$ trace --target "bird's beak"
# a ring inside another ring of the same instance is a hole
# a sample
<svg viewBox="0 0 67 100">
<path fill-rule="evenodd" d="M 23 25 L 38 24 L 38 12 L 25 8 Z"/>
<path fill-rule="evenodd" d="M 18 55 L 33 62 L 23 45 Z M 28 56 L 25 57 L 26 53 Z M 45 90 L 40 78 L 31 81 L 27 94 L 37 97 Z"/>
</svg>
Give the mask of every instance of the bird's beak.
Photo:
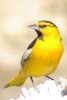
<svg viewBox="0 0 67 100">
<path fill-rule="evenodd" d="M 27 26 L 33 29 L 37 32 L 38 37 L 42 35 L 42 33 L 40 31 L 39 27 L 35 24 Z"/>
<path fill-rule="evenodd" d="M 27 26 L 31 28 L 39 31 L 39 27 L 35 24 Z"/>
</svg>

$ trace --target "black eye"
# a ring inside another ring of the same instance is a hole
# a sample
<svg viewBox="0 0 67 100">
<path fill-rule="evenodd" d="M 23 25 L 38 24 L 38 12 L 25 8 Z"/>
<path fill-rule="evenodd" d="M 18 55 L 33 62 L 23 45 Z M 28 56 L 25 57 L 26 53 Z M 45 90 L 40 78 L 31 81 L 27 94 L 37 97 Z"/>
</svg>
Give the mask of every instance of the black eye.
<svg viewBox="0 0 67 100">
<path fill-rule="evenodd" d="M 43 25 L 43 28 L 47 27 L 45 26 L 47 25 Z"/>
<path fill-rule="evenodd" d="M 40 28 L 45 28 L 47 26 L 45 25 L 39 25 Z"/>
</svg>

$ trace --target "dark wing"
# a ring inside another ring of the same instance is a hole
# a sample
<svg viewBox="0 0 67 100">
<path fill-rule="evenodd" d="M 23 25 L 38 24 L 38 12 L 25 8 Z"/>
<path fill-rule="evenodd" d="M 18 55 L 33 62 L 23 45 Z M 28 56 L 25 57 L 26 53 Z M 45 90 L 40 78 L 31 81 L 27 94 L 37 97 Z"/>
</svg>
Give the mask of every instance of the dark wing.
<svg viewBox="0 0 67 100">
<path fill-rule="evenodd" d="M 30 44 L 27 49 L 32 49 L 32 48 L 34 45 L 37 39 L 37 38 L 33 40 Z"/>
<path fill-rule="evenodd" d="M 21 61 L 21 68 L 24 64 L 28 59 L 32 51 L 32 47 L 33 47 L 37 39 L 38 38 L 34 39 L 28 47 L 27 49 L 23 55 Z"/>
</svg>

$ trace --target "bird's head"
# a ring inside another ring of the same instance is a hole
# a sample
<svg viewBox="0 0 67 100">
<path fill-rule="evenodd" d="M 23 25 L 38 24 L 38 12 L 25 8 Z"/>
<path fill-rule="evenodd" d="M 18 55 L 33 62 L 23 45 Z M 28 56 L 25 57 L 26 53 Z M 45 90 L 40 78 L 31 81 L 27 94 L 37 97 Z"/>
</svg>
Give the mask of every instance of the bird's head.
<svg viewBox="0 0 67 100">
<path fill-rule="evenodd" d="M 36 31 L 38 35 L 39 36 L 43 35 L 44 36 L 52 36 L 50 35 L 55 36 L 58 34 L 59 34 L 59 32 L 57 26 L 53 23 L 49 21 L 46 21 L 42 20 L 44 21 L 39 21 L 35 24 L 31 25 L 28 26 L 30 27 Z"/>
</svg>

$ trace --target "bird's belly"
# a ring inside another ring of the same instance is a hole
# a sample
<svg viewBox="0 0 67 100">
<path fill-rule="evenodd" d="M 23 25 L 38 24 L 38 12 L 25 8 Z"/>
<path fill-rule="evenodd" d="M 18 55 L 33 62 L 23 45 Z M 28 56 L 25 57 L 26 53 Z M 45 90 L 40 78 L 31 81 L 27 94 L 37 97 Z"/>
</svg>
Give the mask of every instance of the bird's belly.
<svg viewBox="0 0 67 100">
<path fill-rule="evenodd" d="M 35 63 L 31 63 L 31 64 L 28 68 L 30 69 L 28 71 L 30 76 L 39 77 L 40 76 L 47 75 L 54 71 L 56 68 L 58 63 L 52 62 L 49 63 L 44 61 L 45 62 L 41 61 L 40 63 L 35 61 Z"/>
<path fill-rule="evenodd" d="M 27 65 L 26 69 L 30 76 L 38 77 L 43 75 L 47 75 L 51 73 L 56 69 L 59 62 L 62 54 L 63 52 L 63 46 L 61 45 L 56 46 L 58 47 L 52 48 L 53 47 L 47 48 L 48 47 L 44 48 L 37 48 L 38 51 L 36 52 L 37 51 L 33 51 L 32 55 L 27 63 Z M 36 50 L 35 48 L 34 50 Z"/>
<path fill-rule="evenodd" d="M 40 76 L 47 75 L 51 73 L 56 69 L 59 62 L 61 56 L 59 57 L 54 57 L 56 58 L 50 57 L 48 55 L 48 58 L 44 56 L 40 58 L 36 58 L 34 59 L 33 57 L 32 61 L 31 59 L 29 64 L 28 62 L 27 70 L 30 76 L 39 77 Z M 42 56 L 42 55 L 41 54 L 41 56 Z"/>
</svg>

